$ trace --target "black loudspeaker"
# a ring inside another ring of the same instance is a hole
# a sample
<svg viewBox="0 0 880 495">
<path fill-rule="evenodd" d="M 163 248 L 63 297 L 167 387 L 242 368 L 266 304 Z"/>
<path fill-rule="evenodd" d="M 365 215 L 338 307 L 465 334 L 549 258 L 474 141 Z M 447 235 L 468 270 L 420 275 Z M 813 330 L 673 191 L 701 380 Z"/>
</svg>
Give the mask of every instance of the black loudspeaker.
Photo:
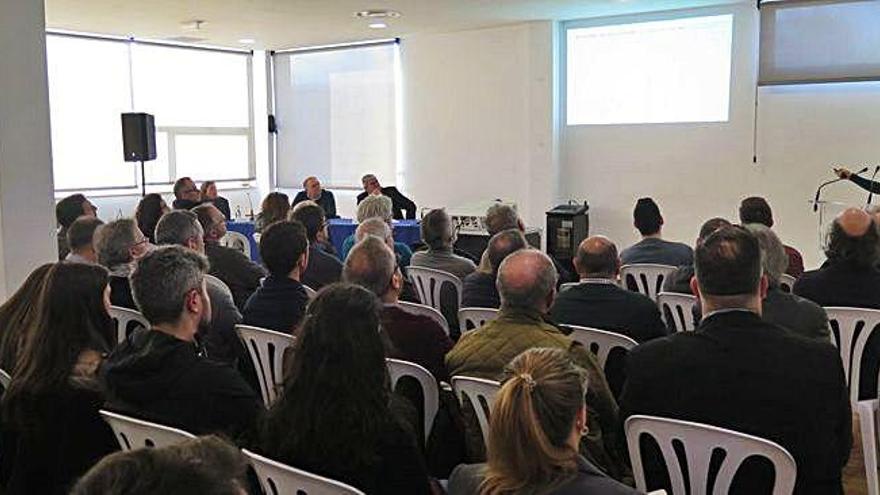
<svg viewBox="0 0 880 495">
<path fill-rule="evenodd" d="M 135 162 L 148 161 L 156 159 L 155 133 L 154 116 L 146 113 L 121 113 L 122 123 L 122 129 L 124 156 L 125 162 Z"/>
</svg>

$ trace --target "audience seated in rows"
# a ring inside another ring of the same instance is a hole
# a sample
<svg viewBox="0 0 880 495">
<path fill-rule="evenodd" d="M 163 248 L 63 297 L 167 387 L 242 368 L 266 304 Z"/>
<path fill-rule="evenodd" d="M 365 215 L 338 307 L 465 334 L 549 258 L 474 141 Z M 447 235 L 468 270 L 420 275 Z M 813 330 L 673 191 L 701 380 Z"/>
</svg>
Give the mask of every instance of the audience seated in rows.
<svg viewBox="0 0 880 495">
<path fill-rule="evenodd" d="M 369 290 L 379 297 L 383 305 L 380 319 L 383 331 L 388 337 L 393 348 L 390 352 L 390 356 L 419 364 L 427 369 L 438 380 L 448 381 L 444 361 L 445 354 L 453 347 L 453 343 L 440 325 L 430 317 L 412 312 L 400 306 L 398 300 L 403 288 L 403 275 L 397 265 L 394 254 L 381 238 L 369 236 L 353 247 L 346 260 L 343 275 L 346 282 L 362 286 Z"/>
<path fill-rule="evenodd" d="M 614 477 L 621 477 L 625 471 L 622 437 L 617 432 L 617 406 L 611 394 L 603 372 L 590 352 L 564 335 L 559 329 L 544 320 L 544 316 L 554 302 L 557 274 L 549 257 L 538 250 L 519 250 L 508 256 L 500 265 L 497 284 L 501 300 L 501 311 L 496 319 L 473 331 L 465 333 L 446 357 L 447 370 L 451 376 L 461 375 L 498 380 L 502 378 L 504 367 L 521 352 L 536 347 L 560 348 L 567 351 L 575 362 L 589 372 L 591 385 L 586 398 L 590 414 L 589 427 L 591 432 L 586 443 L 591 460 Z M 476 454 L 481 448 L 471 440 L 470 448 Z"/>
<path fill-rule="evenodd" d="M 194 181 L 189 177 L 181 177 L 173 184 L 173 192 L 175 199 L 172 204 L 173 209 L 178 210 L 188 210 L 201 204 L 201 195 L 200 191 L 196 186 Z"/>
<path fill-rule="evenodd" d="M 248 484 L 246 479 L 247 461 L 240 450 L 220 437 L 211 435 L 160 448 L 144 448 L 112 454 L 104 458 L 79 480 L 70 493 L 72 495 L 131 495 L 184 494 L 245 495 Z"/>
<path fill-rule="evenodd" d="M 364 191 L 357 196 L 357 200 L 358 206 L 365 199 L 370 196 L 381 196 L 388 197 L 392 203 L 391 207 L 393 219 L 416 219 L 416 207 L 415 203 L 401 193 L 396 187 L 392 186 L 382 187 L 374 174 L 367 174 L 362 177 L 362 183 Z"/>
<path fill-rule="evenodd" d="M 490 267 L 489 271 L 476 270 L 463 280 L 462 307 L 500 308 L 500 299 L 496 285 L 497 271 L 502 261 L 509 255 L 521 249 L 526 249 L 528 246 L 525 238 L 519 229 L 507 229 L 493 235 L 489 240 L 485 255 Z"/>
<path fill-rule="evenodd" d="M 133 219 L 127 218 L 122 218 L 110 222 L 102 226 L 96 233 L 94 242 L 98 263 L 108 269 L 110 273 L 111 301 L 113 305 L 130 309 L 138 310 L 131 293 L 128 277 L 133 267 L 133 262 L 139 259 L 153 248 L 147 237 L 140 230 Z"/>
<path fill-rule="evenodd" d="M 93 240 L 96 230 L 104 224 L 99 218 L 82 216 L 72 223 L 67 232 L 67 242 L 70 250 L 64 261 L 73 262 L 97 264 L 97 255 L 95 251 Z"/>
<path fill-rule="evenodd" d="M 155 227 L 161 217 L 171 210 L 166 203 L 162 196 L 156 193 L 150 193 L 143 197 L 138 204 L 135 211 L 135 219 L 140 230 L 152 243 L 155 243 Z"/>
<path fill-rule="evenodd" d="M 697 422 L 730 429 L 776 442 L 792 454 L 797 465 L 796 493 L 841 493 L 841 469 L 846 464 L 852 443 L 850 405 L 840 357 L 833 345 L 800 338 L 781 328 L 761 320 L 762 300 L 768 281 L 762 274 L 760 247 L 754 236 L 742 227 L 725 227 L 708 236 L 697 248 L 694 290 L 700 297 L 705 315 L 696 332 L 682 332 L 643 344 L 630 351 L 627 361 L 627 380 L 621 400 L 621 418 L 642 414 Z M 731 493 L 766 493 L 773 476 L 767 465 L 748 459 L 737 475 Z M 655 442 L 642 445 L 649 490 L 664 488 L 665 471 Z"/>
<path fill-rule="evenodd" d="M 589 383 L 587 372 L 575 364 L 564 350 L 557 348 L 536 348 L 525 351 L 512 360 L 505 370 L 505 380 L 491 408 L 487 448 L 487 464 L 460 466 L 450 476 L 448 491 L 450 495 L 537 493 L 552 495 L 599 494 L 604 495 L 634 495 L 638 492 L 610 478 L 578 453 L 580 438 L 588 432 L 587 413 L 584 399 Z"/>
<path fill-rule="evenodd" d="M 54 263 L 46 263 L 33 270 L 22 284 L 0 307 L 0 369 L 12 374 L 26 336 L 25 332 L 32 324 L 32 320 L 39 315 L 41 308 L 38 307 L 39 297 L 43 289 L 48 274 L 54 266 Z"/>
<path fill-rule="evenodd" d="M 299 204 L 305 201 L 312 201 L 322 208 L 324 214 L 327 219 L 332 219 L 339 218 L 336 210 L 335 197 L 331 191 L 323 189 L 321 182 L 315 176 L 310 176 L 303 181 L 303 191 L 298 192 L 293 201 L 292 206 L 295 207 Z"/>
<path fill-rule="evenodd" d="M 58 259 L 64 260 L 70 250 L 67 244 L 67 231 L 73 222 L 81 216 L 93 217 L 97 217 L 97 207 L 92 203 L 82 194 L 75 194 L 66 197 L 57 203 L 55 208 L 56 220 L 59 226 L 57 233 Z"/>
<path fill-rule="evenodd" d="M 392 204 L 391 199 L 385 196 L 370 195 L 359 203 L 357 211 L 357 220 L 358 224 L 372 218 L 380 218 L 393 230 L 392 219 Z M 405 268 L 409 266 L 413 254 L 410 248 L 406 244 L 399 242 L 394 242 L 394 250 L 398 258 L 400 266 Z M 355 243 L 355 235 L 353 234 L 345 239 L 342 246 L 341 259 L 345 259 L 348 253 Z"/>
<path fill-rule="evenodd" d="M 343 482 L 369 494 L 429 494 L 430 488 L 427 471 L 414 433 L 400 417 L 391 398 L 390 386 L 380 326 L 380 302 L 372 292 L 354 285 L 338 284 L 324 288 L 310 304 L 309 313 L 298 332 L 294 350 L 295 357 L 285 379 L 283 392 L 267 413 L 260 437 L 260 452 L 282 463 Z"/>
<path fill-rule="evenodd" d="M 290 208 L 289 198 L 286 194 L 279 192 L 270 192 L 263 200 L 261 206 L 261 210 L 257 215 L 255 221 L 255 231 L 259 233 L 263 232 L 267 227 L 273 223 L 287 219 Z"/>
<path fill-rule="evenodd" d="M 218 195 L 218 193 L 215 181 L 204 181 L 200 189 L 200 198 L 202 202 L 207 202 L 214 205 L 224 216 L 224 218 L 228 220 L 232 218 L 229 203 L 227 199 Z"/>
<path fill-rule="evenodd" d="M 466 276 L 475 271 L 476 267 L 472 260 L 453 254 L 453 246 L 457 237 L 454 231 L 451 219 L 445 210 L 441 209 L 430 210 L 422 219 L 420 225 L 422 242 L 427 246 L 427 250 L 414 253 L 411 260 L 411 266 L 429 268 L 449 273 L 463 280 Z"/>
<path fill-rule="evenodd" d="M 239 250 L 221 245 L 220 240 L 227 234 L 226 219 L 217 207 L 210 203 L 204 203 L 190 210 L 196 215 L 204 233 L 205 254 L 210 262 L 210 269 L 209 273 L 222 281 L 229 287 L 236 307 L 242 309 L 248 299 L 260 285 L 260 281 L 266 274 L 262 267 L 252 261 L 243 253 Z"/>
<path fill-rule="evenodd" d="M 639 198 L 633 211 L 634 225 L 641 235 L 643 240 L 623 250 L 620 254 L 623 265 L 638 264 L 659 264 L 673 266 L 684 266 L 693 264 L 693 251 L 690 247 L 683 243 L 667 241 L 662 238 L 662 228 L 664 224 L 664 219 L 656 202 L 650 198 Z"/>
<path fill-rule="evenodd" d="M 694 275 L 694 266 L 692 262 L 690 264 L 679 266 L 663 280 L 662 291 L 667 292 L 693 295 L 691 288 L 691 280 Z M 712 233 L 721 228 L 732 225 L 729 221 L 723 218 L 717 217 L 705 221 L 701 227 L 694 247 L 698 247 L 700 243 Z"/>
<path fill-rule="evenodd" d="M 131 276 L 133 294 L 143 315 L 151 325 L 151 329 L 137 331 L 116 347 L 104 363 L 102 372 L 108 396 L 108 408 L 121 413 L 165 425 L 176 427 L 194 434 L 222 433 L 232 438 L 253 430 L 263 409 L 262 401 L 237 371 L 228 365 L 208 358 L 201 352 L 196 340 L 196 332 L 209 326 L 212 319 L 212 303 L 207 279 L 208 261 L 200 252 L 180 246 L 164 246 L 156 249 L 139 260 Z M 161 243 L 163 222 L 177 213 L 192 215 L 189 211 L 175 211 L 165 216 L 156 229 Z"/>
<path fill-rule="evenodd" d="M 303 318 L 309 299 L 301 280 L 309 261 L 308 241 L 305 228 L 299 221 L 285 221 L 272 223 L 261 236 L 259 248 L 262 261 L 269 273 L 262 284 L 248 300 L 244 310 L 244 324 L 251 325 L 284 333 L 292 334 Z"/>
<path fill-rule="evenodd" d="M 289 213 L 289 219 L 300 222 L 306 229 L 309 246 L 308 265 L 302 275 L 302 282 L 307 286 L 316 290 L 340 280 L 342 271 L 342 263 L 335 255 L 325 251 L 325 246 L 330 246 L 328 228 L 324 210 L 316 203 L 310 200 L 299 202 Z"/>
<path fill-rule="evenodd" d="M 108 270 L 95 265 L 76 263 L 58 263 L 50 266 L 32 304 L 36 305 L 35 313 L 21 329 L 3 328 L 3 332 L 12 332 L 21 338 L 20 347 L 12 373 L 12 381 L 3 395 L 0 440 L 0 484 L 5 494 L 66 494 L 75 480 L 105 455 L 118 449 L 114 434 L 98 413 L 104 400 L 96 374 L 104 355 L 110 350 L 115 337 L 109 313 Z"/>
<path fill-rule="evenodd" d="M 763 197 L 747 197 L 741 203 L 739 209 L 739 214 L 740 222 L 744 225 L 754 223 L 763 225 L 769 228 L 774 227 L 774 221 L 771 208 L 768 202 Z M 783 245 L 784 250 L 788 259 L 788 263 L 785 272 L 793 277 L 798 278 L 803 274 L 804 270 L 803 258 L 800 252 L 796 249 L 787 245 Z"/>
</svg>

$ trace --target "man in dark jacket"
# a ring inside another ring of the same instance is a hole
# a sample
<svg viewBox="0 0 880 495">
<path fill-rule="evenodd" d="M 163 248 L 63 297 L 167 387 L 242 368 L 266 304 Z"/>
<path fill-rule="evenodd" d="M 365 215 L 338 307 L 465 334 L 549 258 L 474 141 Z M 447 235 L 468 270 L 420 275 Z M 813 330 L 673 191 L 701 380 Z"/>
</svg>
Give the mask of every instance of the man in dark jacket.
<svg viewBox="0 0 880 495">
<path fill-rule="evenodd" d="M 195 341 L 196 332 L 211 321 L 211 303 L 205 280 L 208 264 L 203 255 L 179 246 L 170 246 L 157 249 L 140 259 L 131 276 L 133 294 L 144 316 L 151 323 L 151 329 L 137 332 L 117 347 L 104 363 L 102 373 L 109 397 L 108 404 L 111 409 L 165 425 L 177 427 L 194 434 L 221 433 L 234 438 L 253 429 L 263 409 L 260 399 L 233 367 L 209 360 L 202 356 Z"/>
<path fill-rule="evenodd" d="M 311 201 L 306 201 L 298 204 L 291 212 L 289 218 L 298 221 L 305 227 L 309 244 L 308 264 L 301 278 L 302 283 L 314 290 L 318 290 L 325 286 L 340 280 L 342 271 L 342 263 L 336 256 L 325 251 L 324 246 L 329 245 L 329 237 L 324 210 L 317 204 Z"/>
<path fill-rule="evenodd" d="M 305 201 L 312 201 L 321 207 L 327 219 L 332 219 L 339 218 L 336 211 L 335 197 L 331 191 L 323 189 L 320 181 L 316 177 L 312 176 L 307 178 L 303 181 L 303 191 L 298 192 L 292 203 L 292 208 Z"/>
<path fill-rule="evenodd" d="M 692 285 L 702 302 L 704 317 L 697 331 L 679 333 L 640 345 L 630 352 L 627 362 L 627 381 L 621 399 L 621 416 L 650 415 L 696 422 L 729 429 L 777 442 L 793 456 L 798 466 L 795 492 L 801 494 L 842 494 L 841 471 L 847 461 L 852 443 L 850 405 L 840 357 L 833 345 L 800 338 L 781 328 L 761 320 L 762 297 L 766 291 L 767 279 L 762 276 L 760 248 L 754 236 L 741 227 L 725 227 L 712 234 L 698 246 L 696 254 L 696 279 Z M 767 493 L 774 476 L 760 463 L 747 461 L 738 473 L 730 494 Z M 649 490 L 662 488 L 665 470 L 655 442 L 643 442 L 641 450 L 646 470 Z"/>
<path fill-rule="evenodd" d="M 196 187 L 195 182 L 189 177 L 181 177 L 174 183 L 173 190 L 175 198 L 172 204 L 172 208 L 176 210 L 188 210 L 202 203 L 200 190 Z"/>
<path fill-rule="evenodd" d="M 382 187 L 375 175 L 369 174 L 362 177 L 362 183 L 365 191 L 358 195 L 357 200 L 358 205 L 362 201 L 369 195 L 381 195 L 389 197 L 392 201 L 392 210 L 394 219 L 416 219 L 416 207 L 415 203 L 406 197 L 394 186 Z M 402 212 L 405 211 L 405 216 Z"/>
<path fill-rule="evenodd" d="M 485 271 L 479 269 L 463 279 L 463 286 L 461 307 L 500 308 L 500 300 L 496 285 L 496 280 L 498 268 L 503 260 L 510 254 L 519 250 L 528 247 L 525 237 L 519 229 L 508 229 L 495 234 L 489 241 L 486 254 L 491 270 Z"/>
<path fill-rule="evenodd" d="M 663 282 L 662 291 L 684 294 L 692 294 L 690 284 L 691 280 L 694 275 L 694 267 L 692 263 L 687 265 L 680 266 L 666 277 Z M 732 225 L 729 221 L 723 218 L 718 217 L 710 219 L 703 223 L 699 232 L 695 247 L 699 245 L 706 237 L 720 228 Z"/>
</svg>

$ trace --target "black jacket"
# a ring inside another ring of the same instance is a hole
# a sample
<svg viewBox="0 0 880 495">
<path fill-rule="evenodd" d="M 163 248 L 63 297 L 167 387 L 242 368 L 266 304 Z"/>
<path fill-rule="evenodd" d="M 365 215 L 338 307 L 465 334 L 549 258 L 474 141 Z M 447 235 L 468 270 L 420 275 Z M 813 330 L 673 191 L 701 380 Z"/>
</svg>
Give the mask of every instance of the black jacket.
<svg viewBox="0 0 880 495">
<path fill-rule="evenodd" d="M 260 280 L 267 275 L 265 270 L 259 265 L 250 260 L 246 255 L 235 249 L 223 246 L 216 242 L 205 241 L 205 253 L 210 263 L 210 273 L 225 283 L 229 287 L 236 307 L 242 310 L 247 300 L 260 285 Z"/>
<path fill-rule="evenodd" d="M 783 329 L 762 321 L 756 314 L 744 310 L 710 315 L 702 321 L 696 332 L 682 332 L 643 344 L 630 351 L 627 362 L 627 381 L 621 400 L 621 418 L 643 414 L 697 422 L 750 434 L 776 442 L 792 454 L 797 464 L 796 494 L 842 494 L 841 469 L 846 464 L 852 443 L 850 406 L 840 358 L 835 346 L 800 338 Z M 751 467 L 743 466 L 730 493 L 736 494 L 766 493 L 770 475 L 760 464 L 747 462 Z M 658 472 L 659 452 L 643 444 L 643 459 L 647 459 L 648 486 L 650 490 L 662 488 L 664 475 Z"/>
<path fill-rule="evenodd" d="M 335 219 L 340 217 L 337 215 L 335 198 L 332 192 L 322 188 L 322 193 L 320 198 L 316 202 L 324 211 L 326 219 Z M 291 207 L 296 206 L 298 203 L 309 200 L 306 192 L 303 191 L 298 192 L 293 201 Z"/>
<path fill-rule="evenodd" d="M 109 285 L 111 289 L 111 294 L 110 296 L 112 305 L 139 311 L 139 309 L 134 301 L 128 277 L 114 275 L 109 276 Z"/>
<path fill-rule="evenodd" d="M 463 279 L 463 289 L 461 307 L 464 308 L 472 307 L 491 308 L 500 308 L 500 298 L 496 286 L 496 274 L 475 271 Z"/>
<path fill-rule="evenodd" d="M 194 434 L 222 433 L 232 438 L 252 432 L 263 409 L 262 401 L 235 369 L 228 365 L 215 362 L 201 356 L 196 344 L 181 340 L 157 330 L 141 330 L 134 333 L 114 350 L 105 362 L 102 372 L 108 395 L 108 408 L 150 421 L 179 428 Z"/>
<path fill-rule="evenodd" d="M 249 299 L 243 312 L 243 323 L 249 325 L 290 334 L 299 324 L 305 313 L 305 309 L 308 303 L 308 297 L 301 283 L 286 277 L 277 277 L 271 274 Z"/>
<path fill-rule="evenodd" d="M 221 196 L 217 196 L 217 197 L 210 201 L 225 217 L 228 220 L 232 220 L 231 212 L 229 203 L 227 199 Z"/>
<path fill-rule="evenodd" d="M 315 290 L 318 290 L 327 285 L 340 281 L 343 267 L 342 262 L 335 256 L 326 252 L 316 243 L 310 243 L 308 265 L 302 276 L 302 283 Z"/>
<path fill-rule="evenodd" d="M 201 201 L 195 201 L 184 199 L 175 199 L 172 203 L 172 208 L 176 210 L 189 210 L 201 204 Z"/>
<path fill-rule="evenodd" d="M 415 203 L 406 197 L 393 186 L 381 187 L 381 194 L 390 197 L 392 202 L 393 219 L 416 219 L 416 207 Z M 369 194 L 365 191 L 357 196 L 357 203 L 360 204 Z M 405 216 L 401 211 L 405 210 Z"/>
</svg>

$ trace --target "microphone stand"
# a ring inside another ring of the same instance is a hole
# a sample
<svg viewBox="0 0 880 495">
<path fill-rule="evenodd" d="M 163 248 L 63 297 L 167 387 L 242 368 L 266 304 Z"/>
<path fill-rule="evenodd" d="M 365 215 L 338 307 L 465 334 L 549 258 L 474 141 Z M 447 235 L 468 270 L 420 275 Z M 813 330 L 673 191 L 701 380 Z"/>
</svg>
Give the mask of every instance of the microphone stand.
<svg viewBox="0 0 880 495">
<path fill-rule="evenodd" d="M 877 166 L 876 166 L 874 171 L 871 177 L 871 183 L 869 189 L 869 193 L 867 201 L 867 205 L 870 206 L 872 201 L 872 199 L 874 192 L 874 180 L 877 174 L 880 169 L 880 165 L 879 165 Z"/>
<path fill-rule="evenodd" d="M 821 184 L 818 188 L 815 195 L 813 205 L 813 210 L 815 213 L 818 209 L 820 195 L 823 188 L 831 184 L 845 180 L 849 180 L 842 178 L 835 178 L 837 179 L 830 180 Z M 868 170 L 868 167 L 864 167 L 864 168 L 857 172 L 850 174 L 853 175 L 858 175 Z"/>
</svg>

